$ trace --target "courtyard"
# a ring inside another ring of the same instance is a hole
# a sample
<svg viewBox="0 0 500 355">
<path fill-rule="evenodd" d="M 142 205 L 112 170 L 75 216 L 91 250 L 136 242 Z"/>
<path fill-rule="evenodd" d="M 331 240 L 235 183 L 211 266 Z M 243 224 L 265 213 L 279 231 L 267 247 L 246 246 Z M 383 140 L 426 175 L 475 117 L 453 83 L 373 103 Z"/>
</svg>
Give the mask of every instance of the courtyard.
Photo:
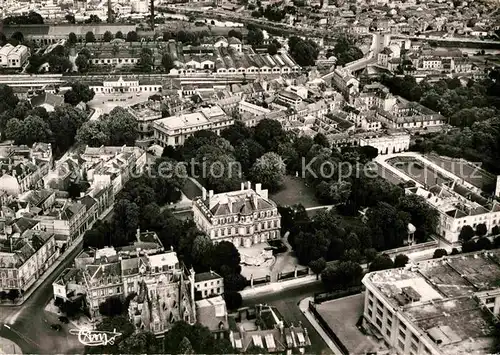
<svg viewBox="0 0 500 355">
<path fill-rule="evenodd" d="M 124 107 L 132 106 L 142 102 L 146 102 L 151 94 L 151 92 L 145 92 L 141 93 L 132 93 L 110 94 L 96 94 L 92 100 L 87 103 L 90 108 L 94 109 L 102 114 L 109 114 L 114 108 L 119 106 Z"/>
<path fill-rule="evenodd" d="M 440 185 L 447 182 L 451 181 L 451 179 L 447 178 L 430 166 L 427 165 L 421 161 L 416 158 L 412 157 L 401 156 L 397 156 L 387 160 L 387 163 L 393 166 L 398 169 L 411 178 L 423 185 Z"/>
</svg>

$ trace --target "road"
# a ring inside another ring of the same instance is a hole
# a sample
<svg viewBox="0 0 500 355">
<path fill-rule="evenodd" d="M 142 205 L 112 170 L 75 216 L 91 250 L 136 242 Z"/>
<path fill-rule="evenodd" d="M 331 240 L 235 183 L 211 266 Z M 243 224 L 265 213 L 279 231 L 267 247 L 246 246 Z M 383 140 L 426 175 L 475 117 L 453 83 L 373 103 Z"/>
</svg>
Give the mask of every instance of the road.
<svg viewBox="0 0 500 355">
<path fill-rule="evenodd" d="M 318 292 L 324 291 L 323 284 L 317 284 L 315 285 L 310 285 L 300 286 L 296 288 L 290 289 L 280 292 L 271 293 L 266 295 L 261 295 L 245 299 L 242 305 L 263 304 L 268 304 L 276 307 L 285 318 L 289 322 L 296 324 L 300 322 L 307 328 L 312 345 L 308 353 L 317 354 L 332 354 L 330 349 L 299 309 L 298 304 L 301 300 Z"/>
<path fill-rule="evenodd" d="M 56 314 L 44 311 L 45 306 L 53 296 L 52 283 L 59 276 L 62 271 L 70 265 L 81 250 L 81 246 L 79 246 L 65 259 L 31 296 L 22 306 L 9 307 L 5 306 L 0 307 L 0 336 L 13 341 L 20 346 L 24 354 L 37 353 L 53 354 L 54 352 L 70 354 L 83 353 L 83 348 L 74 335 L 70 335 L 68 331 L 69 325 L 63 325 L 63 330 L 57 332 L 49 328 L 51 324 L 58 323 Z"/>
</svg>

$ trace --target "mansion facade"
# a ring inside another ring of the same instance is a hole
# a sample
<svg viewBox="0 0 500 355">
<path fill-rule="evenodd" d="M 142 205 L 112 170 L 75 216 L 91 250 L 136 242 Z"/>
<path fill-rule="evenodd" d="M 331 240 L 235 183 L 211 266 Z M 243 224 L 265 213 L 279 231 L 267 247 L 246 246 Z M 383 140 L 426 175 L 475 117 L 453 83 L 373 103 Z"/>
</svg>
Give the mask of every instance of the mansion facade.
<svg viewBox="0 0 500 355">
<path fill-rule="evenodd" d="M 230 241 L 237 247 L 242 246 L 247 247 L 270 240 L 280 238 L 281 219 L 276 203 L 268 198 L 268 191 L 261 188 L 261 184 L 257 184 L 253 190 L 249 181 L 247 184 L 242 183 L 240 191 L 215 194 L 211 190 L 207 197 L 206 190 L 203 190 L 203 196 L 194 200 L 193 204 L 194 220 L 197 226 L 216 243 L 223 241 Z"/>
</svg>

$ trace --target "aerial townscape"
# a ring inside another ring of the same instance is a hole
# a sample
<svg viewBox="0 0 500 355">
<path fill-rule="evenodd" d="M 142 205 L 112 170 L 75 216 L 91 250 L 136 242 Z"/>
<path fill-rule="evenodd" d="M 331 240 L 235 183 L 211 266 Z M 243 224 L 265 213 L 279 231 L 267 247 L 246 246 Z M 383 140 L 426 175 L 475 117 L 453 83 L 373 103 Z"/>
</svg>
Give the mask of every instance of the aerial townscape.
<svg viewBox="0 0 500 355">
<path fill-rule="evenodd" d="M 0 26 L 0 354 L 208 354 L 475 355 L 500 353 L 500 5 L 491 0 L 2 0 Z"/>
</svg>

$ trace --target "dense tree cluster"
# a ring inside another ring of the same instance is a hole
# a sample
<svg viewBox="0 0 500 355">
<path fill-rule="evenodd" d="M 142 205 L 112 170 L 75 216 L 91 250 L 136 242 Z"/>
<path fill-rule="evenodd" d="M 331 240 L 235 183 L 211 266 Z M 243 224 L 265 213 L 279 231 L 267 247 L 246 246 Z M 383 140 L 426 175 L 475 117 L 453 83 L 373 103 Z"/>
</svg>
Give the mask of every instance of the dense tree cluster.
<svg viewBox="0 0 500 355">
<path fill-rule="evenodd" d="M 3 99 L 0 103 L 0 129 L 2 133 L 2 138 L 11 139 L 17 144 L 22 144 L 31 145 L 36 142 L 42 142 L 51 143 L 55 155 L 58 156 L 62 154 L 70 147 L 74 144 L 77 130 L 87 121 L 87 114 L 67 104 L 58 107 L 52 112 L 48 112 L 42 107 L 32 107 L 30 102 L 25 100 L 19 101 L 14 95 L 10 87 L 1 85 L 0 88 L 0 95 Z"/>
<path fill-rule="evenodd" d="M 246 38 L 246 42 L 251 45 L 255 47 L 256 46 L 262 45 L 264 38 L 263 31 L 253 25 L 248 25 L 247 28 L 248 28 L 248 32 Z"/>
<path fill-rule="evenodd" d="M 31 11 L 28 15 L 10 16 L 3 19 L 3 24 L 6 25 L 39 25 L 44 24 L 44 21 L 42 16 L 38 13 Z"/>
<path fill-rule="evenodd" d="M 188 44 L 196 46 L 196 45 L 200 45 L 203 39 L 209 36 L 209 33 L 206 31 L 192 32 L 182 30 L 177 32 L 163 32 L 163 40 L 166 41 L 173 39 L 184 44 L 188 45 Z"/>
<path fill-rule="evenodd" d="M 38 73 L 41 65 L 48 63 L 51 72 L 60 73 L 64 73 L 71 70 L 72 64 L 68 57 L 69 53 L 69 49 L 61 45 L 57 45 L 53 50 L 48 53 L 44 54 L 40 54 L 36 53 L 32 54 L 29 59 L 29 65 L 26 70 L 30 73 Z"/>
<path fill-rule="evenodd" d="M 104 116 L 99 120 L 88 121 L 80 127 L 77 133 L 76 138 L 79 143 L 94 147 L 98 147 L 102 145 L 119 146 L 125 145 L 132 146 L 134 145 L 138 135 L 137 121 L 131 113 L 122 107 L 118 106 L 113 109 L 109 114 Z"/>
<path fill-rule="evenodd" d="M 290 54 L 297 63 L 298 64 L 303 67 L 314 66 L 319 53 L 319 46 L 313 41 L 309 39 L 304 40 L 304 39 L 295 36 L 291 36 L 288 41 L 289 51 Z"/>
<path fill-rule="evenodd" d="M 345 36 L 340 36 L 337 41 L 333 50 L 334 54 L 337 59 L 336 64 L 342 66 L 346 65 L 348 63 L 362 58 L 363 54 L 361 50 L 356 46 L 353 40 Z"/>
<path fill-rule="evenodd" d="M 76 82 L 71 85 L 71 89 L 64 94 L 64 98 L 65 102 L 74 106 L 78 105 L 81 102 L 87 103 L 93 99 L 96 93 L 86 85 Z"/>
<path fill-rule="evenodd" d="M 413 148 L 425 152 L 435 151 L 440 154 L 455 157 L 460 157 L 469 160 L 483 162 L 483 167 L 496 173 L 500 171 L 500 116 L 499 112 L 500 104 L 500 81 L 494 81 L 497 75 L 495 70 L 491 72 L 490 78 L 482 81 L 469 80 L 466 86 L 463 86 L 458 78 L 442 80 L 436 83 L 431 83 L 424 81 L 417 83 L 412 76 L 398 77 L 382 76 L 382 82 L 394 93 L 412 101 L 416 101 L 444 115 L 450 124 L 457 127 L 453 129 L 426 135 L 417 141 L 417 145 Z"/>
</svg>

